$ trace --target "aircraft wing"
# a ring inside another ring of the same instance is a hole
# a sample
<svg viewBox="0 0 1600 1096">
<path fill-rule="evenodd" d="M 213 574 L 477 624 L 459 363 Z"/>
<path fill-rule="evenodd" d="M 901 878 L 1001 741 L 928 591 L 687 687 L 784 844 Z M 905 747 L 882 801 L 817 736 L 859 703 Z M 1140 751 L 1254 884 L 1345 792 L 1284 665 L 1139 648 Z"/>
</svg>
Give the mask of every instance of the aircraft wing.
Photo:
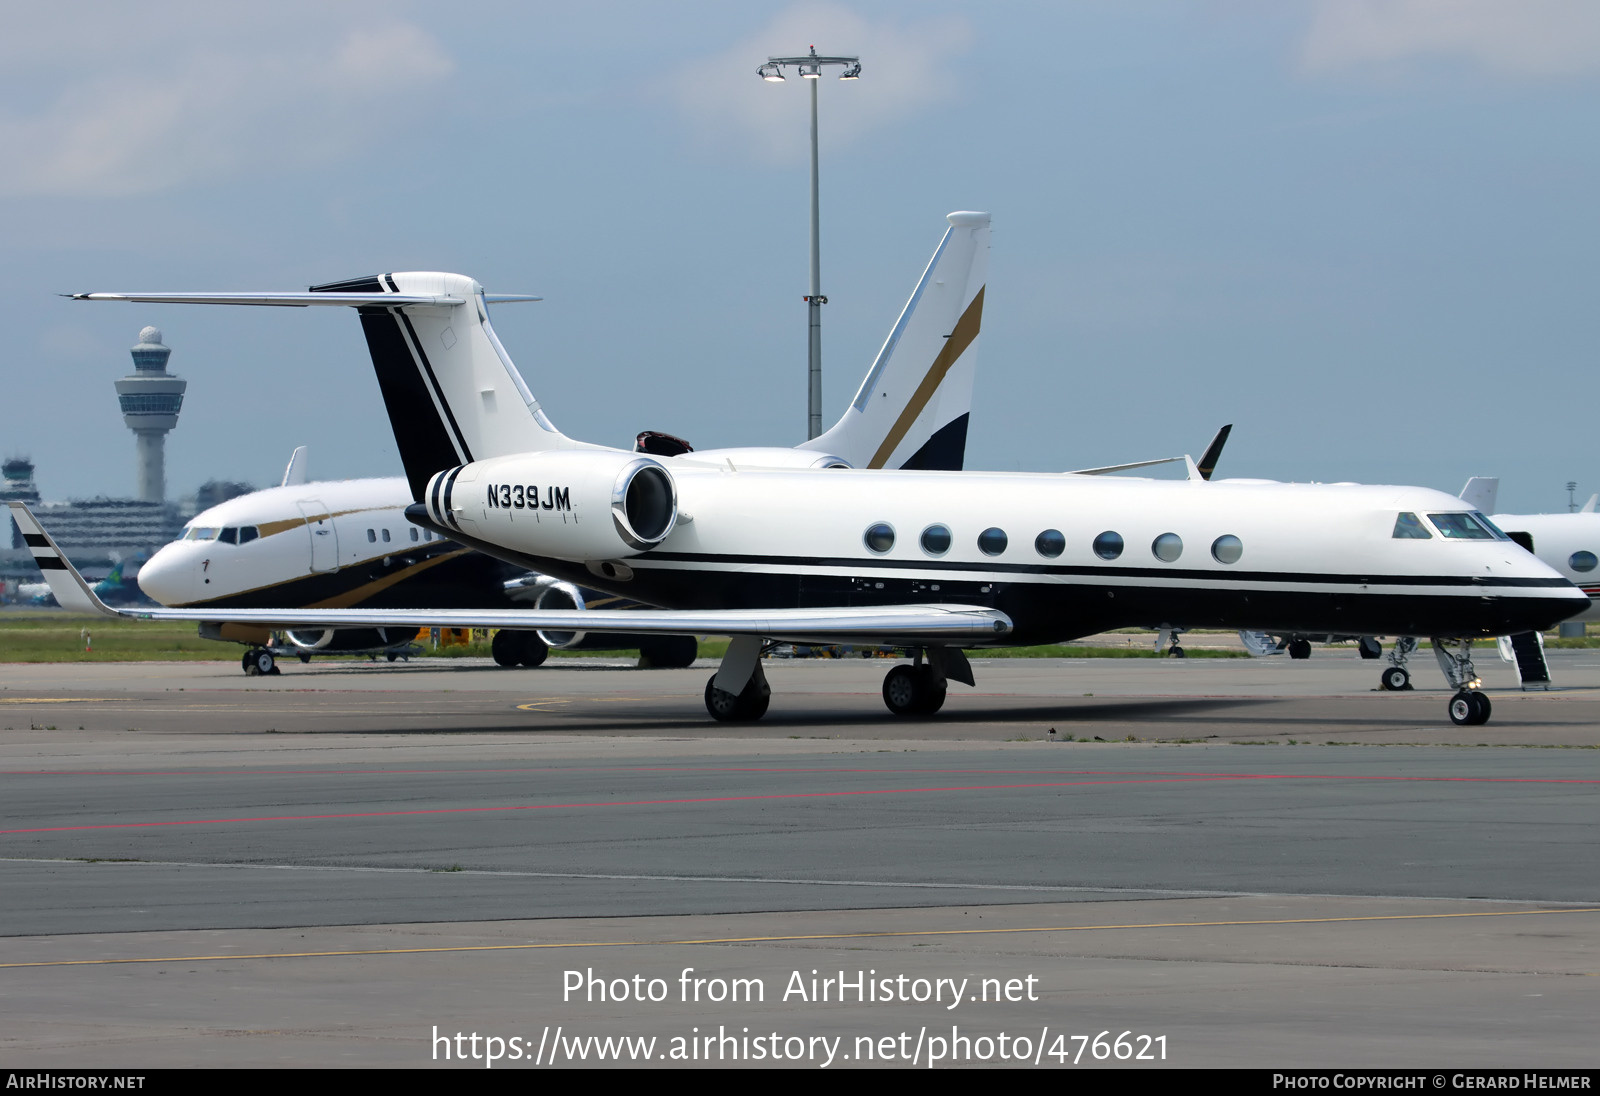
<svg viewBox="0 0 1600 1096">
<path fill-rule="evenodd" d="M 343 627 L 434 627 L 619 632 L 638 634 L 703 634 L 756 636 L 800 643 L 946 641 L 966 643 L 1001 640 L 1013 630 L 1009 616 L 996 610 L 950 604 L 796 609 L 677 610 L 365 609 L 115 609 L 102 602 L 23 502 L 8 503 L 24 538 L 58 602 L 69 610 L 121 618 L 250 624 L 286 628 Z"/>
<path fill-rule="evenodd" d="M 169 303 L 293 307 L 324 306 L 381 307 L 426 306 L 451 306 L 465 303 L 463 298 L 445 295 L 411 295 L 377 292 L 195 292 L 191 293 L 171 292 L 122 293 L 95 292 L 63 294 L 73 300 L 90 301 L 122 301 L 138 303 Z M 514 294 L 483 294 L 486 303 L 536 302 L 543 299 L 537 296 Z"/>
</svg>

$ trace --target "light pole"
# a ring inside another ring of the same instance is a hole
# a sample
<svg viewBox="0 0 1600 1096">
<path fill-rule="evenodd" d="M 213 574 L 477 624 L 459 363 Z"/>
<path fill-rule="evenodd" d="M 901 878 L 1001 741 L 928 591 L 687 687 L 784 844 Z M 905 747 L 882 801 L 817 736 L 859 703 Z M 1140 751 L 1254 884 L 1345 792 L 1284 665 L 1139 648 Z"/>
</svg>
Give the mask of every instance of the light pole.
<svg viewBox="0 0 1600 1096">
<path fill-rule="evenodd" d="M 796 57 L 769 57 L 767 62 L 758 68 L 757 74 L 769 82 L 784 82 L 783 68 L 793 65 L 803 79 L 810 81 L 811 118 L 810 267 L 810 293 L 804 298 L 808 306 L 808 412 L 807 437 L 814 440 L 821 432 L 821 361 L 820 328 L 821 306 L 827 302 L 820 289 L 819 197 L 818 146 L 818 97 L 817 86 L 823 67 L 830 65 L 845 66 L 840 80 L 854 80 L 859 78 L 861 67 L 858 57 L 820 57 L 813 44 L 808 55 Z"/>
</svg>

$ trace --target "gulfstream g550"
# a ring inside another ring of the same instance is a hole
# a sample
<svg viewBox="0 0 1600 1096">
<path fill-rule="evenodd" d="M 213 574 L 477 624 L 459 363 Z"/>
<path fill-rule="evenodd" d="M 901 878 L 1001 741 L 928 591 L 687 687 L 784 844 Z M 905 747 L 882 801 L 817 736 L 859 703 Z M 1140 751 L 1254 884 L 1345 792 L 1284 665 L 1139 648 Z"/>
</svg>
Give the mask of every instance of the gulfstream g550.
<svg viewBox="0 0 1600 1096">
<path fill-rule="evenodd" d="M 1490 712 L 1467 653 L 1473 638 L 1547 627 L 1588 607 L 1581 591 L 1485 523 L 1486 539 L 1452 537 L 1446 530 L 1482 521 L 1453 496 L 1422 488 L 886 469 L 887 456 L 939 415 L 932 395 L 950 372 L 970 368 L 982 313 L 988 215 L 957 213 L 904 314 L 844 416 L 846 426 L 903 401 L 878 451 L 861 460 L 838 452 L 826 434 L 799 452 L 839 458 L 691 453 L 653 457 L 567 438 L 548 418 L 488 324 L 489 295 L 471 278 L 446 273 L 397 273 L 326 285 L 296 294 L 87 294 L 84 298 L 159 302 L 353 306 L 358 311 L 414 496 L 410 520 L 517 565 L 659 606 L 616 621 L 605 611 L 240 610 L 207 618 L 289 626 L 428 623 L 468 626 L 719 633 L 735 637 L 705 692 L 707 708 L 716 719 L 759 719 L 770 696 L 758 657 L 765 642 L 870 642 L 912 650 L 915 660 L 888 672 L 883 699 L 896 714 L 930 714 L 944 703 L 947 678 L 973 683 L 962 648 L 1063 641 L 1110 628 L 1183 620 L 1192 627 L 1431 636 L 1454 655 L 1459 687 L 1448 708 L 1457 723 L 1484 723 Z M 12 505 L 61 602 L 94 603 L 25 509 Z M 197 620 L 187 609 L 131 614 Z"/>
</svg>

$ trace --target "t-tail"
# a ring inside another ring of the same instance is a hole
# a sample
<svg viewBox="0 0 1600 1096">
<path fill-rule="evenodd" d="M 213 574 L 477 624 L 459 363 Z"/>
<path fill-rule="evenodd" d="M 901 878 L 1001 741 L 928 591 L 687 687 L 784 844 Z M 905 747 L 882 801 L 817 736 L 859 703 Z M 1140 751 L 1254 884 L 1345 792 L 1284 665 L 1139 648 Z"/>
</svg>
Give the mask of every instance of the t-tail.
<svg viewBox="0 0 1600 1096">
<path fill-rule="evenodd" d="M 843 416 L 831 429 L 801 447 L 838 455 L 857 468 L 898 468 L 959 471 L 963 466 L 986 281 L 991 217 L 986 212 L 956 212 L 948 215 L 949 227 Z"/>
<path fill-rule="evenodd" d="M 563 435 L 548 419 L 491 327 L 482 286 L 467 276 L 437 272 L 402 272 L 313 286 L 311 293 L 385 293 L 422 301 L 389 307 L 379 303 L 362 304 L 358 310 L 379 385 L 414 498 L 422 499 L 429 479 L 439 471 L 493 456 L 588 447 Z"/>
</svg>

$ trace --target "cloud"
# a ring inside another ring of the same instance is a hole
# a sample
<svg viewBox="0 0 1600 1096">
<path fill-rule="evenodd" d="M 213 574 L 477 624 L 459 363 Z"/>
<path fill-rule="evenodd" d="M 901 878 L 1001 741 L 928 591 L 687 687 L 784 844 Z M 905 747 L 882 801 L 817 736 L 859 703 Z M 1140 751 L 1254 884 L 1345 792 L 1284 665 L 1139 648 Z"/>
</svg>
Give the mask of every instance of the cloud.
<svg viewBox="0 0 1600 1096">
<path fill-rule="evenodd" d="M 768 57 L 805 54 L 813 42 L 821 55 L 861 57 L 862 79 L 840 84 L 837 67 L 823 70 L 830 86 L 822 88 L 820 112 L 829 145 L 845 145 L 954 96 L 961 85 L 948 60 L 967 51 L 974 36 L 969 24 L 959 17 L 943 16 L 902 22 L 872 21 L 835 4 L 809 3 L 791 7 L 778 14 L 766 27 L 716 55 L 695 61 L 675 72 L 672 82 L 679 107 L 706 139 L 736 142 L 758 157 L 789 163 L 809 158 L 805 131 L 795 128 L 796 103 L 804 100 L 804 82 L 790 69 L 785 85 L 762 84 L 754 70 Z"/>
<path fill-rule="evenodd" d="M 1428 57 L 1463 59 L 1502 74 L 1519 77 L 1561 77 L 1600 71 L 1600 5 L 1590 0 L 1317 0 L 1312 25 L 1303 46 L 1302 60 L 1308 71 L 1321 72 Z"/>
<path fill-rule="evenodd" d="M 334 9 L 335 18 L 313 16 L 299 4 L 231 17 L 232 5 L 219 5 L 206 14 L 165 9 L 166 20 L 126 19 L 109 8 L 87 19 L 81 36 L 69 20 L 38 22 L 22 37 L 35 47 L 24 55 L 14 35 L 1 55 L 7 75 L 0 85 L 0 117 L 0 196 L 107 197 L 157 192 L 265 168 L 329 162 L 367 145 L 375 135 L 405 124 L 417 91 L 426 91 L 452 73 L 454 62 L 435 39 L 409 22 L 354 6 Z"/>
</svg>

